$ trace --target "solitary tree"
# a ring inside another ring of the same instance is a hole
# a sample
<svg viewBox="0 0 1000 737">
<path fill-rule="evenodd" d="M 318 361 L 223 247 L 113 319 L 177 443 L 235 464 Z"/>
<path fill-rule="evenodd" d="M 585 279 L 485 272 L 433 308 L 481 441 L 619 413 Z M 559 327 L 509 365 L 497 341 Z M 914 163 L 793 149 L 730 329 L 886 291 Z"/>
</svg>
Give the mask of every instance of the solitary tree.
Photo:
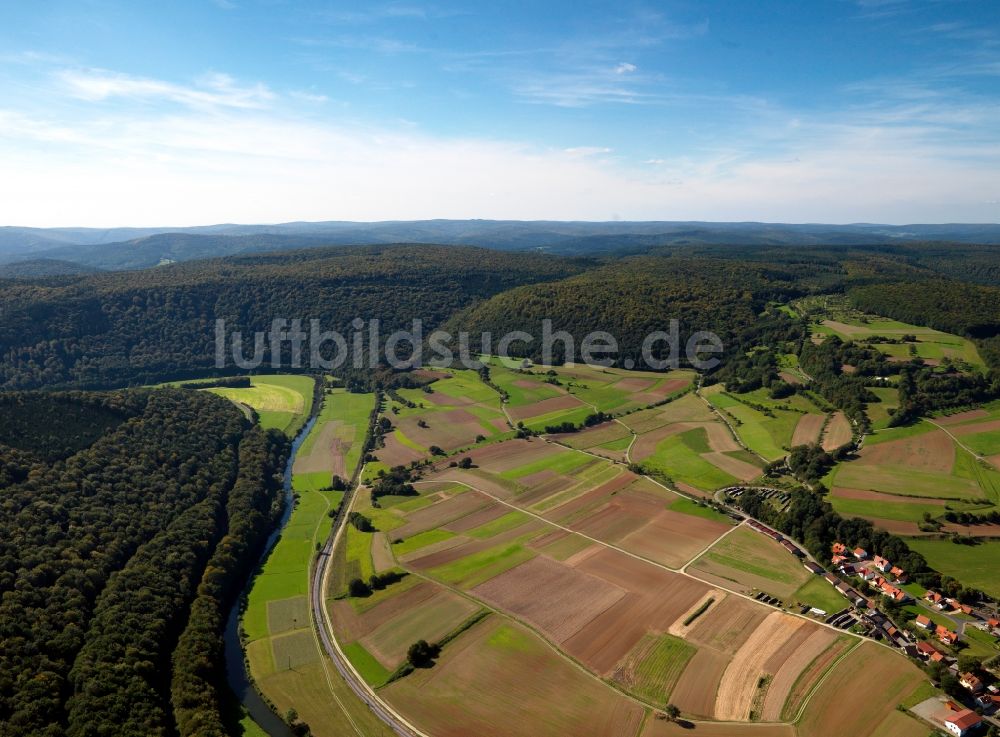
<svg viewBox="0 0 1000 737">
<path fill-rule="evenodd" d="M 675 705 L 670 703 L 665 707 L 664 712 L 668 720 L 672 722 L 676 721 L 680 715 L 680 709 Z"/>
</svg>

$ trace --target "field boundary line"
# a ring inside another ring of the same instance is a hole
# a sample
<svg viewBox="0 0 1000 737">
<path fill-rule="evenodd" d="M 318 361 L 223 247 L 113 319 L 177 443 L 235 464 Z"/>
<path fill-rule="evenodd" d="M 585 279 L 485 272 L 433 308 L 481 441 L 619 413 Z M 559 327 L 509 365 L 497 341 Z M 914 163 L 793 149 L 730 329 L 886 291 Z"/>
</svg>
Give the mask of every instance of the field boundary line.
<svg viewBox="0 0 1000 737">
<path fill-rule="evenodd" d="M 712 548 L 726 537 L 742 527 L 743 527 L 746 520 L 742 520 L 722 534 L 703 549 L 697 553 L 686 563 L 682 567 L 678 572 L 686 573 L 689 566 L 703 556 Z"/>
<path fill-rule="evenodd" d="M 947 429 L 946 427 L 941 425 L 929 418 L 923 418 L 929 423 L 941 430 L 953 440 L 957 445 L 970 454 L 976 459 L 985 463 L 995 470 L 1000 470 L 995 466 L 985 457 L 979 454 L 967 446 Z"/>
<path fill-rule="evenodd" d="M 820 679 L 809 692 L 794 719 L 790 724 L 795 725 L 799 723 L 803 717 L 806 709 L 815 695 L 832 674 L 837 667 L 850 655 L 862 646 L 865 640 L 862 638 L 833 662 Z"/>
<path fill-rule="evenodd" d="M 460 484 L 494 499 L 495 501 L 516 511 L 520 511 L 562 531 L 578 536 L 625 555 L 675 574 L 684 576 L 703 584 L 707 582 L 684 570 L 671 568 L 666 565 L 649 559 L 559 524 L 510 503 L 485 491 L 465 482 L 452 480 L 452 482 Z M 832 630 L 840 634 L 847 634 L 861 641 L 867 640 L 860 635 L 843 630 L 800 614 L 782 609 L 773 609 L 783 613 Z M 739 591 L 734 590 L 717 583 L 714 587 L 762 606 L 766 606 L 752 597 Z M 672 492 L 667 486 L 659 485 Z M 417 481 L 413 483 L 434 483 Z"/>
</svg>

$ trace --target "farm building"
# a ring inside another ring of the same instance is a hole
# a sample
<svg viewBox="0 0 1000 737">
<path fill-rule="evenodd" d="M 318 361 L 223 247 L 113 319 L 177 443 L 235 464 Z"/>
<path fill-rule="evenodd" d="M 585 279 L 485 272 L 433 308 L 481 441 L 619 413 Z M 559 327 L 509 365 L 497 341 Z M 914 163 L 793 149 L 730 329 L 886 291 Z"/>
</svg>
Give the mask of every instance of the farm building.
<svg viewBox="0 0 1000 737">
<path fill-rule="evenodd" d="M 957 737 L 963 737 L 981 724 L 981 719 L 976 713 L 968 709 L 963 709 L 962 711 L 951 713 L 945 717 L 944 722 L 946 729 Z"/>
<path fill-rule="evenodd" d="M 806 569 L 812 573 L 818 575 L 822 574 L 825 571 L 822 567 L 812 562 L 808 561 L 803 564 Z"/>
<path fill-rule="evenodd" d="M 794 555 L 798 557 L 804 557 L 803 551 L 799 549 L 796 545 L 787 540 L 782 540 L 780 543 L 787 551 Z"/>
</svg>

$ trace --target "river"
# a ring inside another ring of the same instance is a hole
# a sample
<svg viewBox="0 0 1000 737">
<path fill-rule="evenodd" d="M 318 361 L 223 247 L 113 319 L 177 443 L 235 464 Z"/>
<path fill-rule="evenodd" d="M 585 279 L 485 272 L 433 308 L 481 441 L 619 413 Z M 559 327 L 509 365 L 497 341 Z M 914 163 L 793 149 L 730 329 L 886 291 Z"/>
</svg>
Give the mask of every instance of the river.
<svg viewBox="0 0 1000 737">
<path fill-rule="evenodd" d="M 251 683 L 246 668 L 243 649 L 239 636 L 240 607 L 252 584 L 252 577 L 230 610 L 224 635 L 225 655 L 227 679 L 229 685 L 253 720 L 271 737 L 294 737 L 288 726 L 259 695 Z M 267 540 L 257 565 L 266 558 L 278 540 L 294 509 L 292 485 L 292 469 L 297 452 L 315 424 L 317 418 L 315 412 L 294 440 L 284 472 L 283 487 L 285 498 L 285 506 L 278 525 Z"/>
</svg>

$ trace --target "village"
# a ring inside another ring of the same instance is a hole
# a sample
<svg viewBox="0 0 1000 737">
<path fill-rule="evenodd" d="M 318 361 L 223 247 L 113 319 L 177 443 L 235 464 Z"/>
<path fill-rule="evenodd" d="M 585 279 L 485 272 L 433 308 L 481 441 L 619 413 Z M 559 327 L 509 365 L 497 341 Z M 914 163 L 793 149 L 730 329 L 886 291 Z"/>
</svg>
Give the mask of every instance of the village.
<svg viewBox="0 0 1000 737">
<path fill-rule="evenodd" d="M 994 650 L 1000 649 L 1000 617 L 994 609 L 962 602 L 909 581 L 907 572 L 884 557 L 858 547 L 852 549 L 838 541 L 830 549 L 830 571 L 818 564 L 802 547 L 779 532 L 739 512 L 748 527 L 771 539 L 800 560 L 807 570 L 829 582 L 846 600 L 847 607 L 832 613 L 801 602 L 797 606 L 799 613 L 821 619 L 826 624 L 864 636 L 897 649 L 920 664 L 945 694 L 930 696 L 912 707 L 911 711 L 929 723 L 959 737 L 985 733 L 987 723 L 1000 731 L 1000 680 L 994 672 L 1000 664 L 1000 654 L 986 660 L 966 654 L 965 631 L 972 627 L 992 638 Z M 723 490 L 727 496 L 738 497 L 746 490 L 742 486 Z M 780 601 L 762 592 L 756 598 L 779 607 Z M 767 492 L 780 502 L 780 490 L 754 490 Z"/>
</svg>

